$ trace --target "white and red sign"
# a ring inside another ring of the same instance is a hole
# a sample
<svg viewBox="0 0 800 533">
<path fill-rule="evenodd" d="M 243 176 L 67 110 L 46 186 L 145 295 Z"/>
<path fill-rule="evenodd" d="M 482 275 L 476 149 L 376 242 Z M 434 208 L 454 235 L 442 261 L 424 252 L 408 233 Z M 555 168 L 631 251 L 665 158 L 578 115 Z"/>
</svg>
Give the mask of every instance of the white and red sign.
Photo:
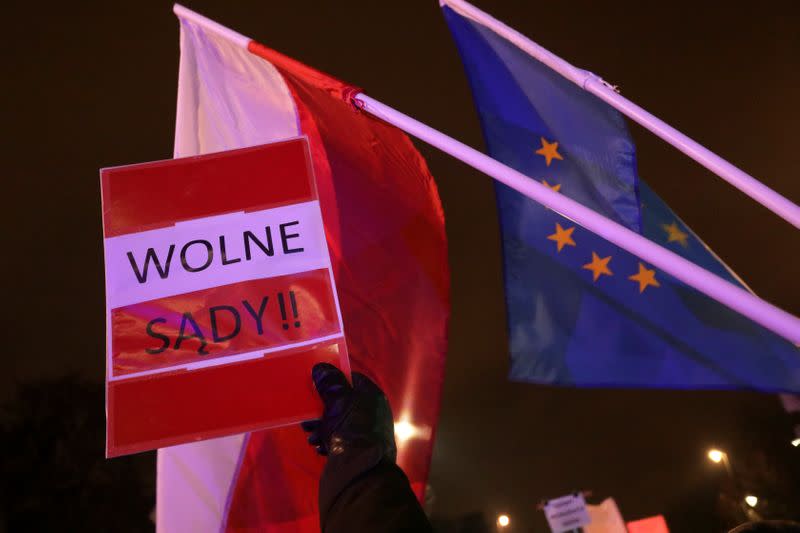
<svg viewBox="0 0 800 533">
<path fill-rule="evenodd" d="M 319 415 L 319 405 L 311 387 L 310 368 L 323 360 L 347 368 L 347 357 L 341 318 L 306 139 L 300 138 L 268 145 L 203 156 L 101 170 L 102 183 L 107 313 L 107 456 L 111 456 L 296 422 Z"/>
</svg>

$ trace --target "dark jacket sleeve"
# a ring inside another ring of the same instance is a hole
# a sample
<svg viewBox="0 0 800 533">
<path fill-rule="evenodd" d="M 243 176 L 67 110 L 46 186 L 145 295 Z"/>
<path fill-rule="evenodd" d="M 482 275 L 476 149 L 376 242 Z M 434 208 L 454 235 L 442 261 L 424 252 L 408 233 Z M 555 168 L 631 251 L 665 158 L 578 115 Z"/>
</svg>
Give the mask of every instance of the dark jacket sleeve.
<svg viewBox="0 0 800 533">
<path fill-rule="evenodd" d="M 374 466 L 353 479 L 344 481 L 333 472 L 324 472 L 320 487 L 320 511 L 322 533 L 432 533 L 431 525 L 412 491 L 407 477 L 397 465 L 386 459 L 382 459 Z"/>
</svg>

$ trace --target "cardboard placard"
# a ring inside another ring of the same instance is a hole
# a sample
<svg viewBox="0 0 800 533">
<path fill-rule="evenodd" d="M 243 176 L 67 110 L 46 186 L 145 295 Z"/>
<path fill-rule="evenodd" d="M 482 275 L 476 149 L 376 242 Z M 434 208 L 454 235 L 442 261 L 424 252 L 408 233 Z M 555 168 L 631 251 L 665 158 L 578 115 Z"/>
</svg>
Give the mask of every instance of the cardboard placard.
<svg viewBox="0 0 800 533">
<path fill-rule="evenodd" d="M 564 533 L 570 531 L 576 530 L 590 523 L 590 519 L 583 493 L 572 494 L 549 500 L 544 504 L 544 511 L 547 521 L 552 533 Z"/>
<path fill-rule="evenodd" d="M 299 138 L 267 145 L 195 157 L 105 169 L 101 170 L 107 307 L 107 457 L 111 457 L 166 446 L 299 422 L 319 415 L 322 409 L 309 378 L 312 365 L 325 360 L 350 373 L 339 306 L 306 138 Z"/>
</svg>

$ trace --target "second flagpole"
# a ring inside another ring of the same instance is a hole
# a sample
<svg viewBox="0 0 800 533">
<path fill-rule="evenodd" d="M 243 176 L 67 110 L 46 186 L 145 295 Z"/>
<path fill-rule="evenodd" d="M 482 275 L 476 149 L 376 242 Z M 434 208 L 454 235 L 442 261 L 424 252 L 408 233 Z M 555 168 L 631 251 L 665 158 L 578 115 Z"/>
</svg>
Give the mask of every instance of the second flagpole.
<svg viewBox="0 0 800 533">
<path fill-rule="evenodd" d="M 609 84 L 593 73 L 576 67 L 494 18 L 464 0 L 440 0 L 440 4 L 445 5 L 497 33 L 531 56 L 582 88 L 596 96 L 665 141 L 796 227 L 800 229 L 800 206 L 765 185 L 756 179 L 621 95 Z"/>
<path fill-rule="evenodd" d="M 354 98 L 355 105 L 362 110 L 441 150 L 562 215 L 678 279 L 795 344 L 800 344 L 800 319 L 741 288 L 736 286 L 682 257 L 562 194 L 555 192 L 525 175 L 478 151 L 360 92 Z"/>
</svg>

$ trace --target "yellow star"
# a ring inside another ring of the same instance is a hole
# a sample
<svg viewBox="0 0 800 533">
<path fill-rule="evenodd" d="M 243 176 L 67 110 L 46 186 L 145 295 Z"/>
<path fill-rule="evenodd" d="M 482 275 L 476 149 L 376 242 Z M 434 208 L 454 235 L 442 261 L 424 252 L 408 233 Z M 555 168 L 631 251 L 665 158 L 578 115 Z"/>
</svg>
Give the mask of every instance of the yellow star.
<svg viewBox="0 0 800 533">
<path fill-rule="evenodd" d="M 679 228 L 676 222 L 671 223 L 673 224 L 662 224 L 661 226 L 667 233 L 668 243 L 675 242 L 680 243 L 683 247 L 687 247 L 688 243 L 688 234 Z"/>
<path fill-rule="evenodd" d="M 555 192 L 559 192 L 561 186 L 562 185 L 557 183 L 552 185 L 549 184 L 548 181 L 543 179 L 542 184 Z"/>
<path fill-rule="evenodd" d="M 647 287 L 651 285 L 655 287 L 660 287 L 660 283 L 655 278 L 656 273 L 654 269 L 652 270 L 646 268 L 643 263 L 639 262 L 639 272 L 636 274 L 629 277 L 628 279 L 639 282 L 639 290 L 641 294 Z"/>
<path fill-rule="evenodd" d="M 549 143 L 544 137 L 541 137 L 542 148 L 541 148 L 534 153 L 544 156 L 546 160 L 546 166 L 550 166 L 553 159 L 563 160 L 563 157 L 557 152 L 558 146 L 558 142 Z"/>
<path fill-rule="evenodd" d="M 593 273 L 593 281 L 596 282 L 602 274 L 610 276 L 613 274 L 607 266 L 611 259 L 611 255 L 601 259 L 595 252 L 592 252 L 592 261 L 581 268 L 589 270 Z"/>
<path fill-rule="evenodd" d="M 556 233 L 548 236 L 547 239 L 555 241 L 557 244 L 557 251 L 560 252 L 565 245 L 576 246 L 576 244 L 573 240 L 571 236 L 575 228 L 573 227 L 566 229 L 566 230 L 561 227 L 560 224 L 556 223 Z"/>
</svg>

